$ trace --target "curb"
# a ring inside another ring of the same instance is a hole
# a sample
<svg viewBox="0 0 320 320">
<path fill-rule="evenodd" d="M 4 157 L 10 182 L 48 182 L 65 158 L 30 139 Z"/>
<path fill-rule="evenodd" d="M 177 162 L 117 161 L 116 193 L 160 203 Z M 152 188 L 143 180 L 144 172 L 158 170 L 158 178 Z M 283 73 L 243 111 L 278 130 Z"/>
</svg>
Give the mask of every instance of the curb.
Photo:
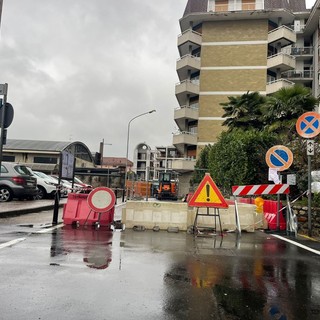
<svg viewBox="0 0 320 320">
<path fill-rule="evenodd" d="M 54 204 L 50 205 L 46 205 L 32 208 L 24 208 L 16 209 L 0 212 L 0 219 L 2 218 L 6 218 L 25 214 L 39 212 L 54 209 Z M 58 208 L 62 208 L 64 204 L 65 203 L 60 203 Z"/>
</svg>

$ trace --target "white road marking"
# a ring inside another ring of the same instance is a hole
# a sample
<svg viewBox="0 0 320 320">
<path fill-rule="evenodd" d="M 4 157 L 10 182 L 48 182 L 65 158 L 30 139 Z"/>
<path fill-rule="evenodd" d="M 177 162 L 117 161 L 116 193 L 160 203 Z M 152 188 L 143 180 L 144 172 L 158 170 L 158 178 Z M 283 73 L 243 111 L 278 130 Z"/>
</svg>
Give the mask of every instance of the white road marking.
<svg viewBox="0 0 320 320">
<path fill-rule="evenodd" d="M 58 224 L 60 225 L 56 225 L 50 228 L 46 228 L 33 232 L 35 234 L 40 234 L 49 232 L 62 227 L 65 225 L 63 224 Z"/>
<path fill-rule="evenodd" d="M 316 254 L 319 255 L 320 255 L 320 251 L 316 250 L 301 244 L 291 240 L 278 235 L 272 235 L 275 237 L 290 243 L 299 247 L 306 250 Z"/>
<path fill-rule="evenodd" d="M 25 240 L 27 239 L 25 238 L 17 238 L 19 239 L 12 240 L 2 244 L 0 244 L 0 249 L 1 249 L 12 246 L 16 244 Z"/>
</svg>

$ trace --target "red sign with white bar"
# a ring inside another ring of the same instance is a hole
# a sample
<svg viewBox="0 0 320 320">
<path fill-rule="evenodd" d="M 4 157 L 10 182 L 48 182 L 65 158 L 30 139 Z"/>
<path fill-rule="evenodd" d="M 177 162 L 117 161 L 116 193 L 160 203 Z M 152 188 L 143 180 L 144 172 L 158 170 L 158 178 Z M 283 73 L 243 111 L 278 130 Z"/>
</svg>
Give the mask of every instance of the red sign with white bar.
<svg viewBox="0 0 320 320">
<path fill-rule="evenodd" d="M 255 185 L 237 186 L 233 186 L 232 189 L 232 194 L 235 196 L 244 196 L 257 195 L 278 194 L 289 194 L 289 185 L 287 184 L 275 184 L 267 185 L 269 184 L 265 184 L 261 185 Z"/>
</svg>

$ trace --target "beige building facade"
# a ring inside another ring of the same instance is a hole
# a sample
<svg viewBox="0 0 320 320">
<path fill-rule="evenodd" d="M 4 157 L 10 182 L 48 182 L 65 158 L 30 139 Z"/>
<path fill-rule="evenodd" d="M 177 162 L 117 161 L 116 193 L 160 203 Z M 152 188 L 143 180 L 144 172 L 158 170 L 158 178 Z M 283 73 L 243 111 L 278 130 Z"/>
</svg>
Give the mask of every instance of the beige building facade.
<svg viewBox="0 0 320 320">
<path fill-rule="evenodd" d="M 202 149 L 207 145 L 215 143 L 222 131 L 227 129 L 221 125 L 225 119 L 221 117 L 224 113 L 221 103 L 227 102 L 229 96 L 239 96 L 248 92 L 257 91 L 263 95 L 272 94 L 282 87 L 287 87 L 299 83 L 312 89 L 316 96 L 318 85 L 318 70 L 314 69 L 315 61 L 319 60 L 317 44 L 319 24 L 319 16 L 312 18 L 315 22 L 311 25 L 310 18 L 317 9 L 307 10 L 304 0 L 288 1 L 272 0 L 188 0 L 183 16 L 180 20 L 181 33 L 178 37 L 177 43 L 180 56 L 177 62 L 176 69 L 180 81 L 176 86 L 175 91 L 179 107 L 175 108 L 174 119 L 178 128 L 173 137 L 173 144 L 183 157 L 197 157 Z"/>
</svg>

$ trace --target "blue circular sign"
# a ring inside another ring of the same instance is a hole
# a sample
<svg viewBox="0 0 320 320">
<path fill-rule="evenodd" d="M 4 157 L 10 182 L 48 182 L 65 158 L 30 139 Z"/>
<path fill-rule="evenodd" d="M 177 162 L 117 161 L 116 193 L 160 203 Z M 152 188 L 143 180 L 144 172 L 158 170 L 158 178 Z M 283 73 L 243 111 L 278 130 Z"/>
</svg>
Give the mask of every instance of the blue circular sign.
<svg viewBox="0 0 320 320">
<path fill-rule="evenodd" d="M 266 163 L 268 164 L 269 168 L 275 169 L 279 171 L 282 171 L 288 169 L 291 165 L 293 161 L 293 155 L 291 151 L 291 150 L 284 146 L 278 145 L 269 149 L 266 154 Z"/>
<path fill-rule="evenodd" d="M 320 133 L 320 114 L 315 112 L 306 112 L 299 117 L 296 123 L 296 129 L 298 133 L 301 137 L 308 138 L 312 138 L 316 136 Z"/>
</svg>

